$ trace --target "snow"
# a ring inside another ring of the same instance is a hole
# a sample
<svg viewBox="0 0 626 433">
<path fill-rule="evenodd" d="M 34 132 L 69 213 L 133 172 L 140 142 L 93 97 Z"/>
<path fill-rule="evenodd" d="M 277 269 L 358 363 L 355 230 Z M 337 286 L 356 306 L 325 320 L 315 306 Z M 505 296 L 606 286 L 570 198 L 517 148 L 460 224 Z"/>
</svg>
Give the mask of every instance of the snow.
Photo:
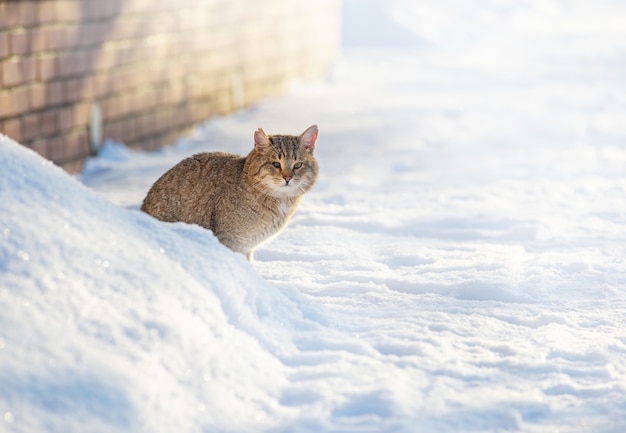
<svg viewBox="0 0 626 433">
<path fill-rule="evenodd" d="M 626 4 L 619 2 L 482 0 L 470 3 L 453 0 L 345 0 L 344 54 L 323 83 L 297 85 L 284 97 L 267 100 L 235 115 L 209 120 L 170 148 L 151 153 L 128 150 L 123 144 L 108 143 L 77 180 L 3 136 L 0 147 L 0 432 L 501 432 L 622 432 L 626 427 L 626 30 Z M 314 122 L 321 128 L 316 153 L 321 170 L 317 186 L 304 199 L 287 229 L 257 250 L 254 264 L 222 247 L 209 232 L 193 225 L 160 223 L 137 210 L 153 180 L 184 157 L 200 151 L 224 150 L 245 155 L 259 126 L 269 133 L 299 133 Z"/>
</svg>

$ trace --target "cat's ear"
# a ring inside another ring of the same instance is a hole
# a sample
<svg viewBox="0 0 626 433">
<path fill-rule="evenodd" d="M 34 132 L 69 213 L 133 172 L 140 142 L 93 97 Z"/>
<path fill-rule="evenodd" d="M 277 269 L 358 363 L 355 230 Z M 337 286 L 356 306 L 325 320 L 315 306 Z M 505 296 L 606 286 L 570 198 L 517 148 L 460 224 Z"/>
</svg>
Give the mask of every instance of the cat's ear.
<svg viewBox="0 0 626 433">
<path fill-rule="evenodd" d="M 255 148 L 259 151 L 263 151 L 267 149 L 270 145 L 271 144 L 269 139 L 265 132 L 264 132 L 262 128 L 259 128 L 256 132 L 255 130 L 254 136 Z"/>
<path fill-rule="evenodd" d="M 311 153 L 313 153 L 318 134 L 318 127 L 315 125 L 313 125 L 308 128 L 300 135 L 298 139 L 301 144 L 305 149 Z"/>
</svg>

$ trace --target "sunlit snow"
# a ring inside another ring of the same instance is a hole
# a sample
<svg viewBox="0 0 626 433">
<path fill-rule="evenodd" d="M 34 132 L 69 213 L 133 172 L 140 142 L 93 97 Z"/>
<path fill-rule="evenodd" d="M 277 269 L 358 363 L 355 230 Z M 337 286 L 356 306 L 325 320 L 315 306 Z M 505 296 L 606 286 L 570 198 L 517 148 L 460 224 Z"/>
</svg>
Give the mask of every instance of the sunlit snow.
<svg viewBox="0 0 626 433">
<path fill-rule="evenodd" d="M 298 83 L 286 96 L 263 101 L 235 115 L 209 120 L 173 146 L 157 152 L 137 152 L 111 141 L 76 179 L 3 136 L 0 141 L 0 432 L 377 432 L 420 433 L 505 431 L 616 433 L 626 431 L 626 25 L 626 3 L 611 0 L 589 1 L 346 0 L 343 55 L 323 83 Z M 254 130 L 296 134 L 314 122 L 320 130 L 316 151 L 321 173 L 316 187 L 305 197 L 287 229 L 257 250 L 253 263 L 221 246 L 208 230 L 179 223 L 161 223 L 137 210 L 150 185 L 171 166 L 195 152 L 221 150 L 245 155 L 251 148 Z"/>
</svg>

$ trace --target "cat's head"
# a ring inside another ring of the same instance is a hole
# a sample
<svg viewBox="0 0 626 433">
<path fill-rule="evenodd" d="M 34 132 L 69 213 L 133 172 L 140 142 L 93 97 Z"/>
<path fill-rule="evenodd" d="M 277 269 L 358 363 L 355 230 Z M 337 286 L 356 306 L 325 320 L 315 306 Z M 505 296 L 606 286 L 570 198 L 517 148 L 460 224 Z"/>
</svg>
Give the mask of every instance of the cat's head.
<svg viewBox="0 0 626 433">
<path fill-rule="evenodd" d="M 313 125 L 305 130 L 300 136 L 286 135 L 267 135 L 260 127 L 254 134 L 255 147 L 249 156 L 252 160 L 254 181 L 265 193 L 279 198 L 300 196 L 312 188 L 317 178 L 318 166 L 313 154 L 318 133 L 317 125 Z"/>
</svg>

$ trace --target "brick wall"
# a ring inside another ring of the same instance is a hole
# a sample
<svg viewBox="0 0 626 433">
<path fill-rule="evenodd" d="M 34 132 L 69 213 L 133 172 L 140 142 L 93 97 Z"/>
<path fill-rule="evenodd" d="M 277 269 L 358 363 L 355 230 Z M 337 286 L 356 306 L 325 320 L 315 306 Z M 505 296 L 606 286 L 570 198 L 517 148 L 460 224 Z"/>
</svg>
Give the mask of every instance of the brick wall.
<svg viewBox="0 0 626 433">
<path fill-rule="evenodd" d="M 80 167 L 80 161 L 90 154 L 88 134 L 89 113 L 93 102 L 100 103 L 104 121 L 103 136 L 121 141 L 131 146 L 152 149 L 171 143 L 193 125 L 214 115 L 226 113 L 250 104 L 262 97 L 279 94 L 294 80 L 318 79 L 325 74 L 339 49 L 340 0 L 124 0 L 10 1 L 0 0 L 0 131 L 70 170 Z"/>
</svg>

